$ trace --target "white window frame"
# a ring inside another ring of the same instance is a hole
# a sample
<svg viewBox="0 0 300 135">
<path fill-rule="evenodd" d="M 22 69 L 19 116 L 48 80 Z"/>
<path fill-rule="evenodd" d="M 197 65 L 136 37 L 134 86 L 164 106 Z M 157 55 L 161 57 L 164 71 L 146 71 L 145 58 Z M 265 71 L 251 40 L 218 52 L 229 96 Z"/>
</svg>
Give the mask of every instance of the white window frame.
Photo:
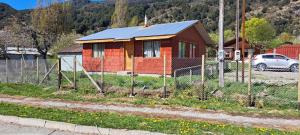
<svg viewBox="0 0 300 135">
<path fill-rule="evenodd" d="M 186 43 L 181 41 L 180 41 L 178 45 L 179 46 L 178 49 L 179 50 L 178 57 L 181 58 L 185 58 L 186 48 Z"/>
<path fill-rule="evenodd" d="M 151 40 L 153 41 L 144 41 L 143 44 L 143 52 L 144 58 L 159 58 L 161 54 L 160 50 L 161 46 L 161 42 L 159 41 L 155 41 Z"/>
<path fill-rule="evenodd" d="M 195 58 L 196 49 L 196 45 L 194 43 L 190 43 L 190 58 Z"/>
<path fill-rule="evenodd" d="M 105 49 L 105 45 L 103 44 L 93 44 L 92 47 L 92 53 L 93 51 L 92 56 L 94 58 L 101 58 L 103 56 L 104 58 L 105 54 L 104 56 L 105 53 L 104 51 Z"/>
</svg>

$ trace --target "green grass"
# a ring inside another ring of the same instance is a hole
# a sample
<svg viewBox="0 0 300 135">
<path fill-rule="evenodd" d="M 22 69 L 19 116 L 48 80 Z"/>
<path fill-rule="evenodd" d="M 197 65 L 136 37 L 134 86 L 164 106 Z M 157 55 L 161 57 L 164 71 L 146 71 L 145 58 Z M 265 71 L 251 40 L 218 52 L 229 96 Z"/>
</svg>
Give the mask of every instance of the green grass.
<svg viewBox="0 0 300 135">
<path fill-rule="evenodd" d="M 46 108 L 42 108 L 11 104 L 4 103 L 0 103 L 0 114 L 5 115 L 10 115 L 29 118 L 34 118 L 65 122 L 76 124 L 91 126 L 95 126 L 96 125 L 103 128 L 125 129 L 138 130 L 143 130 L 155 132 L 159 132 L 171 134 L 193 135 L 196 134 L 211 134 L 240 135 L 240 134 L 247 135 L 251 135 L 255 134 L 260 135 L 271 134 L 269 135 L 282 134 L 288 134 L 295 135 L 300 134 L 300 132 L 291 132 L 262 128 L 252 128 L 240 127 L 232 125 L 222 124 L 211 124 L 206 122 L 202 122 L 183 120 L 175 120 L 156 118 L 148 118 L 140 116 L 130 115 L 122 115 L 117 113 L 95 112 L 74 111 Z"/>
<path fill-rule="evenodd" d="M 0 94 L 15 95 L 40 98 L 47 99 L 61 99 L 71 101 L 76 101 L 106 103 L 113 103 L 117 104 L 121 103 L 152 106 L 159 105 L 173 107 L 190 107 L 199 109 L 222 110 L 232 114 L 255 115 L 272 117 L 272 116 L 292 118 L 300 118 L 300 114 L 296 108 L 292 108 L 288 106 L 284 106 L 285 103 L 275 103 L 274 100 L 269 100 L 264 107 L 260 109 L 256 108 L 247 108 L 245 105 L 241 104 L 235 100 L 228 98 L 231 97 L 233 92 L 242 94 L 245 93 L 246 85 L 239 85 L 234 83 L 228 85 L 224 91 L 225 98 L 219 99 L 210 97 L 209 100 L 203 101 L 198 100 L 193 89 L 187 90 L 178 91 L 166 99 L 162 99 L 159 97 L 144 97 L 139 95 L 134 98 L 129 98 L 125 95 L 122 95 L 115 93 L 108 94 L 104 97 L 96 97 L 96 90 L 83 91 L 85 90 L 72 91 L 69 93 L 60 94 L 56 94 L 56 89 L 52 87 L 37 86 L 29 84 L 0 84 Z M 274 95 L 285 97 L 287 99 L 291 99 L 296 97 L 296 94 L 287 92 L 274 91 L 275 87 L 273 88 L 269 88 L 271 92 L 274 92 Z M 217 84 L 213 82 L 207 90 L 214 90 L 213 86 Z M 286 90 L 294 91 L 293 90 L 286 86 Z M 236 91 L 229 91 L 233 89 L 236 89 Z M 276 104 L 281 104 L 281 106 Z M 284 94 L 288 93 L 288 95 Z"/>
</svg>

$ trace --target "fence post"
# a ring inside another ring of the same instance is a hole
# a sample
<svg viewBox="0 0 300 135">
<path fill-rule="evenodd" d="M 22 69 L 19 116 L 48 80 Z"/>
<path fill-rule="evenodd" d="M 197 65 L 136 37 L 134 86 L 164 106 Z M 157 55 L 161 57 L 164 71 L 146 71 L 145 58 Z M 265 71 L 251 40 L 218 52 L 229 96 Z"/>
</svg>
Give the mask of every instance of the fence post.
<svg viewBox="0 0 300 135">
<path fill-rule="evenodd" d="M 20 64 L 21 72 L 21 82 L 22 84 L 24 80 L 23 75 L 23 60 L 21 58 L 21 64 L 20 62 L 21 66 Z"/>
<path fill-rule="evenodd" d="M 74 81 L 73 79 L 73 84 L 74 90 L 77 90 L 77 77 L 76 79 L 77 73 L 77 62 L 76 64 L 77 59 L 76 54 L 73 59 L 73 64 L 74 68 L 73 66 L 74 70 L 73 73 L 73 77 Z"/>
<path fill-rule="evenodd" d="M 201 94 L 202 98 L 201 96 L 202 100 L 205 100 L 205 84 L 204 86 L 205 80 L 205 55 L 202 55 L 202 59 L 201 62 L 202 62 L 201 66 L 202 64 L 201 69 L 201 77 L 202 85 L 201 83 L 202 87 L 201 85 L 202 89 L 202 96 Z"/>
<path fill-rule="evenodd" d="M 166 53 L 164 53 L 164 57 L 162 58 L 164 58 L 164 62 L 163 67 L 164 65 L 163 70 L 163 74 L 164 76 L 163 75 L 164 79 L 164 87 L 163 85 L 164 91 L 164 98 L 167 98 L 167 94 L 166 81 Z"/>
<path fill-rule="evenodd" d="M 191 85 L 192 83 L 192 69 L 190 69 L 190 79 L 189 77 L 190 80 Z"/>
<path fill-rule="evenodd" d="M 6 82 L 8 83 L 9 82 L 8 77 L 8 58 L 6 58 Z"/>
<path fill-rule="evenodd" d="M 176 74 L 177 70 L 174 70 L 174 86 L 176 91 L 177 87 L 177 72 Z"/>
<path fill-rule="evenodd" d="M 135 95 L 134 92 L 134 64 L 135 66 L 134 61 L 134 55 L 131 55 L 132 59 L 132 65 L 131 78 L 131 88 L 130 97 L 133 97 Z"/>
<path fill-rule="evenodd" d="M 251 80 L 252 76 L 252 57 L 250 54 L 248 57 L 249 61 L 248 74 L 248 102 L 249 106 L 252 106 L 253 104 L 252 89 L 251 84 L 252 84 Z"/>
<path fill-rule="evenodd" d="M 299 77 L 298 82 L 298 109 L 300 112 L 300 66 L 298 66 L 299 70 L 298 73 Z M 300 53 L 299 55 L 299 61 L 300 59 Z"/>
<path fill-rule="evenodd" d="M 37 55 L 36 62 L 36 71 L 37 83 L 39 83 L 39 57 Z"/>
<path fill-rule="evenodd" d="M 57 71 L 58 75 L 58 90 L 60 90 L 61 86 L 62 75 L 61 74 L 61 58 L 58 58 L 57 62 L 58 66 L 57 64 L 58 73 Z"/>
<path fill-rule="evenodd" d="M 101 88 L 104 92 L 104 56 L 101 56 Z"/>
</svg>

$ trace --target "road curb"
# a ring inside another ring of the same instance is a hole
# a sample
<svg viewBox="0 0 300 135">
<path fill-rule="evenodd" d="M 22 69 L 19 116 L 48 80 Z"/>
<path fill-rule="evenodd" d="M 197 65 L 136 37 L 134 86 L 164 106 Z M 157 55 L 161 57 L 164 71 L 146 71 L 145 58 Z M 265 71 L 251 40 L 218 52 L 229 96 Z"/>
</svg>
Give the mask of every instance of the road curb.
<svg viewBox="0 0 300 135">
<path fill-rule="evenodd" d="M 93 126 L 86 126 L 73 124 L 69 123 L 52 121 L 40 119 L 30 118 L 25 118 L 13 116 L 10 116 L 0 115 L 0 121 L 6 123 L 10 123 L 18 125 L 35 127 L 51 129 L 59 130 L 64 131 L 79 133 L 84 134 L 100 134 L 100 135 L 104 134 L 108 134 L 129 135 L 164 135 L 166 134 L 153 132 L 137 130 L 115 129 L 105 128 L 100 128 Z"/>
</svg>

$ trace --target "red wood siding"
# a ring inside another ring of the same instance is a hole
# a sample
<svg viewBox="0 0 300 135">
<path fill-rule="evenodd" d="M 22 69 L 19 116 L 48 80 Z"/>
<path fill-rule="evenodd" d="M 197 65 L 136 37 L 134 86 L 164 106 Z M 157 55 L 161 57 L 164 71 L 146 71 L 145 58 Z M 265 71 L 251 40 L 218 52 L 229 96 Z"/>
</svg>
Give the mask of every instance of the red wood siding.
<svg viewBox="0 0 300 135">
<path fill-rule="evenodd" d="M 105 43 L 104 55 L 104 71 L 109 72 L 115 72 L 124 70 L 124 56 L 123 43 L 121 42 L 117 42 L 119 43 Z M 93 54 L 92 49 L 92 44 L 84 44 L 83 47 L 83 65 L 86 70 L 90 72 L 97 72 L 101 71 L 101 59 L 99 58 L 93 58 L 92 55 Z"/>
<path fill-rule="evenodd" d="M 163 74 L 163 63 L 164 65 L 163 58 L 165 52 L 167 61 L 167 74 L 171 75 L 175 69 L 188 67 L 191 66 L 200 65 L 201 61 L 201 55 L 205 54 L 206 46 L 204 41 L 195 28 L 191 27 L 180 33 L 175 37 L 170 39 L 164 40 L 158 40 L 161 41 L 160 56 L 159 58 L 144 58 L 143 45 L 143 41 L 134 41 L 135 72 L 139 74 Z M 116 43 L 104 43 L 105 47 L 104 54 L 105 52 L 104 69 L 107 72 L 116 72 L 125 70 L 124 46 L 124 42 L 118 42 Z M 89 72 L 97 72 L 101 71 L 100 69 L 101 65 L 100 58 L 92 58 L 92 44 L 83 44 L 83 65 L 85 69 Z M 178 58 L 178 45 L 180 41 L 186 42 L 186 58 Z M 192 43 L 196 46 L 195 51 L 195 58 L 190 58 L 190 43 Z"/>
<path fill-rule="evenodd" d="M 172 64 L 173 71 L 176 69 L 182 68 L 199 65 L 201 64 L 201 58 L 200 58 L 206 51 L 206 46 L 205 42 L 202 37 L 198 33 L 195 27 L 192 27 L 178 34 L 173 40 L 173 63 L 172 61 L 173 65 Z M 185 42 L 186 44 L 186 50 L 185 54 L 186 58 L 178 58 L 179 52 L 179 42 Z M 192 59 L 188 57 L 190 56 L 189 45 L 191 43 L 195 44 L 196 48 L 195 49 L 195 57 L 197 57 Z"/>
<path fill-rule="evenodd" d="M 284 55 L 289 57 L 290 58 L 294 59 L 298 59 L 300 52 L 300 45 L 284 45 L 282 46 L 281 46 L 277 48 L 268 50 L 267 53 L 272 53 L 276 52 L 275 53 Z"/>
<path fill-rule="evenodd" d="M 145 74 L 163 74 L 163 66 L 164 62 L 163 61 L 164 54 L 165 52 L 167 61 L 166 65 L 167 65 L 166 72 L 167 74 L 171 74 L 172 72 L 171 66 L 172 60 L 172 44 L 171 40 L 160 40 L 161 44 L 160 53 L 160 57 L 158 58 L 144 58 L 143 49 L 143 41 L 136 41 L 135 44 L 135 71 L 136 73 Z"/>
</svg>

